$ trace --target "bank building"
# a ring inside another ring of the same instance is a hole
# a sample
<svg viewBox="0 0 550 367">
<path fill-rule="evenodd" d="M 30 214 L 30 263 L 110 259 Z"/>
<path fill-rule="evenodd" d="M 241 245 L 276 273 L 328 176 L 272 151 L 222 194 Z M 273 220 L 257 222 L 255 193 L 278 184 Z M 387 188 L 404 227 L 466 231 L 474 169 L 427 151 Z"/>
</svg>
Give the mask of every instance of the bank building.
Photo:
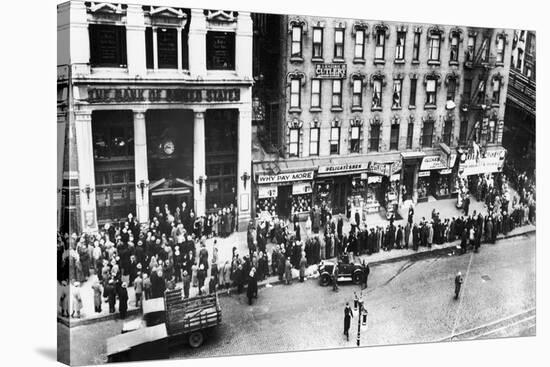
<svg viewBox="0 0 550 367">
<path fill-rule="evenodd" d="M 105 223 L 126 218 L 130 212 L 142 223 L 147 223 L 155 207 L 167 205 L 172 211 L 184 201 L 199 217 L 216 207 L 237 206 L 239 224 L 244 225 L 251 217 L 252 28 L 251 13 L 153 6 L 136 1 L 134 5 L 74 0 L 58 5 L 58 102 L 57 107 L 58 147 L 58 223 L 74 232 L 95 232 Z"/>
</svg>

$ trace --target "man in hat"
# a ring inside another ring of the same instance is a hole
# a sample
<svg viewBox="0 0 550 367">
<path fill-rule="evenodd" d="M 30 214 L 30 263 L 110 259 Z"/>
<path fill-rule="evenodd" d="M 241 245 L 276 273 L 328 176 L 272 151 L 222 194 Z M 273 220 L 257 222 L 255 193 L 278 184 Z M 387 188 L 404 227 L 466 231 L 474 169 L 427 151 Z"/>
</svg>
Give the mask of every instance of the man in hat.
<svg viewBox="0 0 550 367">
<path fill-rule="evenodd" d="M 127 283 L 123 281 L 119 290 L 119 308 L 120 318 L 125 320 L 128 307 L 128 300 Z"/>
<path fill-rule="evenodd" d="M 182 278 L 183 284 L 184 297 L 185 299 L 189 298 L 189 293 L 191 282 L 191 277 L 187 270 L 183 270 Z"/>
<path fill-rule="evenodd" d="M 250 271 L 248 275 L 247 293 L 248 303 L 250 305 L 252 305 L 252 300 L 253 298 L 257 298 L 257 284 L 256 273 L 256 269 L 253 267 Z"/>
<path fill-rule="evenodd" d="M 113 279 L 109 279 L 107 283 L 104 288 L 103 297 L 107 298 L 107 301 L 109 305 L 109 313 L 114 313 L 115 311 L 116 295 L 115 283 Z"/>
<path fill-rule="evenodd" d="M 74 317 L 76 311 L 76 318 L 80 318 L 80 312 L 83 307 L 82 298 L 81 299 L 80 288 L 80 284 L 78 281 L 73 283 L 73 288 L 71 291 L 72 301 L 73 299 L 72 306 L 72 310 L 71 317 Z"/>
<path fill-rule="evenodd" d="M 351 319 L 353 316 L 353 312 L 348 302 L 346 302 L 346 306 L 344 312 L 344 334 L 346 337 L 347 341 L 349 341 L 349 331 L 351 324 Z"/>
<path fill-rule="evenodd" d="M 455 295 L 454 300 L 458 299 L 463 281 L 462 275 L 460 271 L 459 271 L 456 276 L 455 279 Z"/>
<path fill-rule="evenodd" d="M 136 278 L 134 280 L 133 284 L 135 292 L 135 305 L 136 307 L 140 307 L 142 303 L 141 298 L 142 300 L 143 286 L 143 280 L 141 271 L 138 271 Z M 137 266 L 141 268 L 141 264 L 137 264 L 139 265 Z"/>
<path fill-rule="evenodd" d="M 94 309 L 96 313 L 101 313 L 102 309 L 101 304 L 102 306 L 102 289 L 101 285 L 97 279 L 92 286 L 92 288 L 94 296 Z"/>
</svg>

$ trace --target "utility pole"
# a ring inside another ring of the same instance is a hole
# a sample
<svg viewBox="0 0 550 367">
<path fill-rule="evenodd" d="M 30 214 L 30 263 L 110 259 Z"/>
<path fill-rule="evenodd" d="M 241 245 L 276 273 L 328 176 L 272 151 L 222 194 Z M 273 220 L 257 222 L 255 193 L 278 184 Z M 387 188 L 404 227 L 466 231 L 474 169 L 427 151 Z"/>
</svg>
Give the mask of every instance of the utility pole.
<svg viewBox="0 0 550 367">
<path fill-rule="evenodd" d="M 356 298 L 357 305 L 358 311 L 358 323 L 357 342 L 357 346 L 360 346 L 360 337 L 361 325 L 366 326 L 368 312 L 364 306 L 364 302 L 362 296 L 362 291 L 359 299 Z"/>
</svg>

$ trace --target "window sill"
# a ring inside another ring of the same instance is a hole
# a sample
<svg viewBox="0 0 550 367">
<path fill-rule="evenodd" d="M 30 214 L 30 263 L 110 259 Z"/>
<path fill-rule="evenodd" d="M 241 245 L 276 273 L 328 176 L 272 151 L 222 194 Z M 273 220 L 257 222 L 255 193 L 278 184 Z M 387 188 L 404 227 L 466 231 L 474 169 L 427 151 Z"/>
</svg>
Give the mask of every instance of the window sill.
<svg viewBox="0 0 550 367">
<path fill-rule="evenodd" d="M 427 64 L 429 65 L 438 66 L 442 63 L 441 62 L 437 60 L 428 60 Z"/>
<path fill-rule="evenodd" d="M 416 106 L 414 105 L 409 105 L 408 108 L 410 110 L 415 110 L 416 108 Z"/>
<path fill-rule="evenodd" d="M 373 107 L 372 106 L 371 111 L 382 111 L 382 107 Z"/>
<path fill-rule="evenodd" d="M 290 108 L 289 109 L 289 113 L 301 113 L 302 111 L 302 109 L 298 107 L 292 107 Z"/>
<path fill-rule="evenodd" d="M 394 62 L 394 64 L 405 64 L 405 59 L 395 59 Z"/>
<path fill-rule="evenodd" d="M 391 110 L 395 110 L 393 111 L 398 110 L 402 110 L 402 107 L 400 106 L 393 106 L 392 105 Z"/>
<path fill-rule="evenodd" d="M 459 62 L 457 61 L 449 61 L 449 65 L 452 66 L 458 66 L 459 64 Z"/>
<path fill-rule="evenodd" d="M 420 63 L 420 61 L 418 60 L 414 60 L 410 63 L 413 65 L 419 65 Z"/>
<path fill-rule="evenodd" d="M 342 112 L 343 110 L 343 108 L 341 107 L 331 107 L 331 111 L 334 112 Z"/>
<path fill-rule="evenodd" d="M 334 58 L 333 61 L 333 63 L 343 63 L 346 61 L 342 58 Z"/>
<path fill-rule="evenodd" d="M 325 61 L 323 60 L 325 59 L 316 57 L 311 59 L 312 62 L 317 62 L 322 63 Z"/>
<path fill-rule="evenodd" d="M 504 66 L 504 62 L 496 62 L 495 65 L 497 67 L 502 67 Z"/>
<path fill-rule="evenodd" d="M 491 106 L 491 108 L 499 108 L 500 106 L 500 104 L 498 103 L 492 103 Z"/>
<path fill-rule="evenodd" d="M 291 64 L 292 63 L 303 63 L 304 60 L 303 57 L 299 57 L 296 56 L 292 57 L 290 59 Z"/>
<path fill-rule="evenodd" d="M 430 109 L 436 109 L 436 105 L 434 104 L 426 104 L 424 107 L 425 110 Z"/>
<path fill-rule="evenodd" d="M 358 106 L 353 107 L 352 105 L 351 111 L 354 112 L 362 112 L 363 110 L 363 108 Z"/>
<path fill-rule="evenodd" d="M 353 61 L 353 63 L 358 64 L 365 64 L 366 62 L 366 60 L 362 58 L 354 58 Z"/>
<path fill-rule="evenodd" d="M 312 107 L 308 110 L 311 112 L 322 112 L 322 108 L 318 107 Z"/>
<path fill-rule="evenodd" d="M 379 65 L 383 65 L 385 64 L 385 60 L 383 59 L 374 59 L 373 63 L 376 65 L 381 64 Z"/>
</svg>

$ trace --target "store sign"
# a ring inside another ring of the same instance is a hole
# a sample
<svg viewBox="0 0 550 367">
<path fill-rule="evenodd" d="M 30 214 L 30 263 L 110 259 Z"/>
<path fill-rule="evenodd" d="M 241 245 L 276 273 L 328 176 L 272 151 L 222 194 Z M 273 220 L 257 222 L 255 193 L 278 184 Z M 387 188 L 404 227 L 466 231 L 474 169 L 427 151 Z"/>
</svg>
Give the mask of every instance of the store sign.
<svg viewBox="0 0 550 367">
<path fill-rule="evenodd" d="M 431 172 L 429 171 L 420 171 L 418 175 L 418 177 L 429 177 Z"/>
<path fill-rule="evenodd" d="M 258 184 L 274 183 L 287 182 L 305 180 L 312 180 L 314 171 L 307 171 L 305 172 L 300 172 L 283 174 L 273 175 L 259 175 L 257 181 Z"/>
<path fill-rule="evenodd" d="M 318 172 L 320 174 L 328 174 L 335 173 L 348 172 L 366 170 L 368 169 L 369 165 L 368 163 L 355 163 L 353 164 L 346 164 L 327 166 L 320 166 Z"/>
<path fill-rule="evenodd" d="M 368 169 L 368 172 L 373 174 L 377 174 L 386 176 L 390 176 L 391 174 L 393 162 L 388 163 L 386 162 L 382 163 L 378 162 L 370 162 Z"/>
<path fill-rule="evenodd" d="M 462 172 L 462 174 L 467 176 L 472 175 L 489 173 L 498 172 L 502 170 L 506 153 L 505 149 L 499 149 L 495 150 L 486 152 L 485 157 L 479 157 L 477 160 L 474 155 L 470 154 L 466 155 L 466 159 L 465 162 L 460 164 L 460 169 Z"/>
<path fill-rule="evenodd" d="M 311 194 L 312 192 L 312 188 L 310 183 L 294 183 L 292 187 L 292 195 Z"/>
<path fill-rule="evenodd" d="M 400 179 L 400 174 L 394 174 L 390 177 L 390 181 L 399 181 Z"/>
<path fill-rule="evenodd" d="M 178 88 L 145 88 L 141 89 L 131 88 L 94 88 L 87 89 L 88 95 L 87 101 L 90 103 L 109 103 L 113 102 L 122 103 L 149 102 L 183 102 L 187 103 L 210 102 L 236 102 L 240 101 L 240 88 L 218 88 L 200 89 Z"/>
<path fill-rule="evenodd" d="M 451 158 L 452 162 L 453 163 L 448 165 L 448 162 L 438 155 L 436 156 L 427 156 L 423 158 L 420 168 L 422 170 L 429 170 L 446 169 L 453 166 L 454 165 L 454 161 L 456 158 L 456 154 L 454 154 L 450 155 L 455 157 Z"/>
<path fill-rule="evenodd" d="M 395 174 L 395 173 L 400 171 L 402 168 L 402 161 L 400 160 L 393 162 L 393 163 L 391 167 L 391 175 Z"/>
<path fill-rule="evenodd" d="M 369 184 L 372 183 L 378 183 L 382 182 L 382 176 L 369 176 L 368 178 L 368 182 Z"/>
<path fill-rule="evenodd" d="M 276 186 L 258 186 L 258 198 L 260 199 L 277 197 L 278 193 L 278 187 Z"/>
<path fill-rule="evenodd" d="M 315 78 L 332 79 L 345 79 L 347 71 L 347 64 L 315 64 Z"/>
<path fill-rule="evenodd" d="M 453 169 L 443 169 L 445 170 L 441 170 L 440 173 L 442 175 L 451 174 L 452 170 Z"/>
</svg>

